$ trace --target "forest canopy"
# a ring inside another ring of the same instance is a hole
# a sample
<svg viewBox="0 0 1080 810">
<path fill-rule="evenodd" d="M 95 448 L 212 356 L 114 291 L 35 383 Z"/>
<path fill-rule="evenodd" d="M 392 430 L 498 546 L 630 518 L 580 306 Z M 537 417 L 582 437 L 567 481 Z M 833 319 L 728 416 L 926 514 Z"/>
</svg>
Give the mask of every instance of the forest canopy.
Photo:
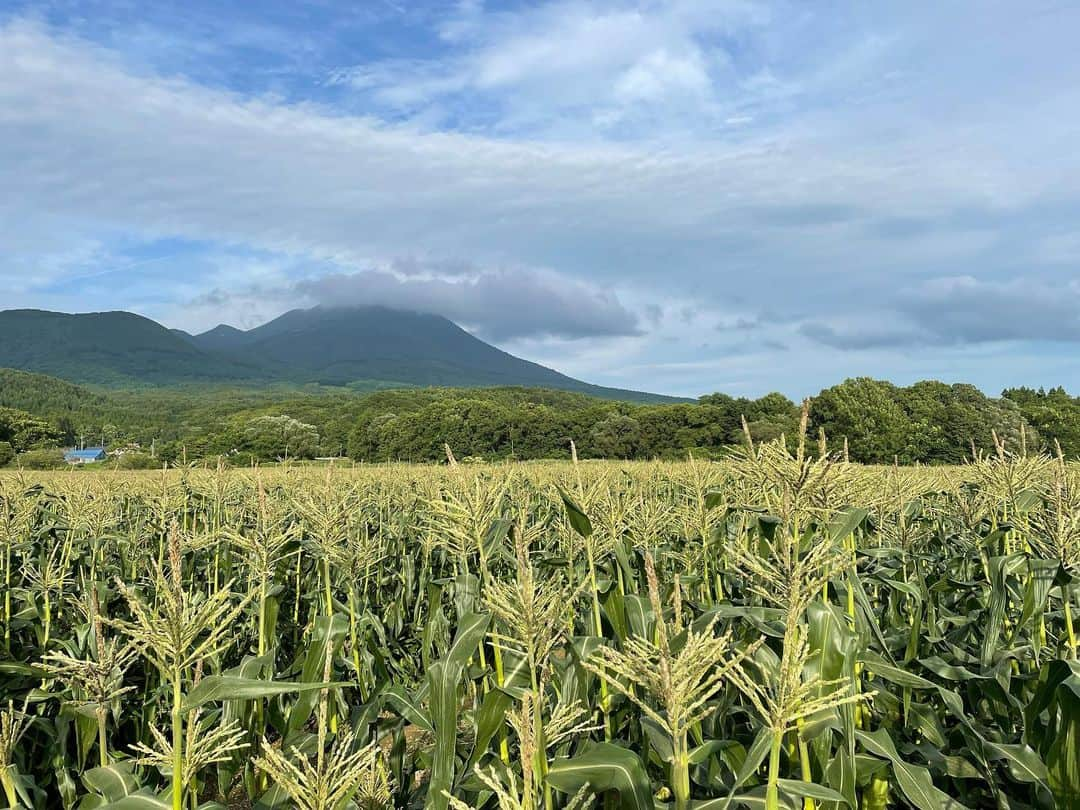
<svg viewBox="0 0 1080 810">
<path fill-rule="evenodd" d="M 0 463 L 18 464 L 21 456 L 32 451 L 79 444 L 125 446 L 162 463 L 226 458 L 235 463 L 343 456 L 362 462 L 443 460 L 447 444 L 459 458 L 522 459 L 567 457 L 571 439 L 583 458 L 717 458 L 745 440 L 744 425 L 756 442 L 794 436 L 799 427 L 799 404 L 776 392 L 754 399 L 713 393 L 687 403 L 637 404 L 599 399 L 582 394 L 531 388 L 406 388 L 364 394 L 333 388 L 248 390 L 216 389 L 155 389 L 127 392 L 95 391 L 40 375 L 0 369 Z M 924 381 L 906 387 L 865 377 L 850 379 L 828 388 L 810 399 L 810 431 L 814 440 L 823 432 L 831 449 L 865 463 L 957 463 L 977 452 L 993 451 L 995 435 L 1014 446 L 1055 451 L 1058 443 L 1066 457 L 1080 456 L 1080 400 L 1059 389 L 1014 388 L 990 398 L 972 385 Z"/>
</svg>

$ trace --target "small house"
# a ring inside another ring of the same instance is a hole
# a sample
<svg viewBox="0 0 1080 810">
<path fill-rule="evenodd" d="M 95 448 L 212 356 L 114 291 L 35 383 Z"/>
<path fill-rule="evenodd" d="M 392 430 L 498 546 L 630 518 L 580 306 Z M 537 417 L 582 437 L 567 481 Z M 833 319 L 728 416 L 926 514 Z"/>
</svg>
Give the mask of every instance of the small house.
<svg viewBox="0 0 1080 810">
<path fill-rule="evenodd" d="M 106 460 L 107 456 L 105 449 L 102 446 L 82 449 L 74 449 L 66 451 L 64 455 L 65 461 L 69 464 L 87 464 L 94 463 Z"/>
</svg>

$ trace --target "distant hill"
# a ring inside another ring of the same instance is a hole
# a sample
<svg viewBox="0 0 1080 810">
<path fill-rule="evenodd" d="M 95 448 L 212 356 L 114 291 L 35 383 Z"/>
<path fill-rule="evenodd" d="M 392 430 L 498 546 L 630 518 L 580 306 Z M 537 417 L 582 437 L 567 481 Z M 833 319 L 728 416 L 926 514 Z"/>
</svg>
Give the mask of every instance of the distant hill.
<svg viewBox="0 0 1080 810">
<path fill-rule="evenodd" d="M 189 382 L 231 383 L 256 380 L 266 376 L 259 364 L 246 364 L 221 355 L 204 351 L 174 332 L 147 318 L 127 312 L 106 312 L 75 315 L 37 310 L 10 310 L 0 312 L 0 366 L 45 374 L 73 382 L 113 387 L 130 387 L 179 384 Z"/>
<path fill-rule="evenodd" d="M 0 407 L 14 408 L 43 416 L 55 417 L 87 409 L 99 409 L 107 403 L 107 397 L 81 386 L 45 375 L 5 368 L 0 368 Z"/>
<path fill-rule="evenodd" d="M 204 350 L 215 351 L 233 351 L 244 343 L 247 333 L 229 325 L 222 324 L 204 333 L 194 336 L 180 330 L 175 330 Z"/>
<path fill-rule="evenodd" d="M 125 311 L 74 315 L 33 310 L 0 311 L 0 366 L 42 373 L 73 382 L 118 388 L 208 384 L 247 387 L 273 384 L 353 387 L 362 390 L 391 387 L 446 386 L 468 387 L 527 386 L 578 392 L 609 399 L 645 402 L 681 401 L 673 397 L 595 386 L 509 354 L 481 340 L 441 316 L 372 307 L 316 308 L 289 312 L 247 332 L 224 324 L 195 336 Z"/>
<path fill-rule="evenodd" d="M 80 436 L 97 437 L 106 431 L 149 447 L 151 443 L 185 442 L 192 456 L 212 451 L 206 443 L 215 436 L 232 435 L 254 417 L 284 415 L 315 426 L 328 447 L 341 449 L 356 426 L 382 416 L 416 414 L 431 406 L 445 405 L 449 409 L 507 409 L 522 416 L 522 426 L 541 413 L 552 425 L 564 420 L 551 438 L 554 442 L 564 435 L 580 435 L 579 446 L 587 442 L 586 427 L 577 432 L 566 426 L 565 419 L 586 426 L 611 414 L 646 406 L 607 403 L 586 394 L 563 390 L 517 387 L 414 387 L 367 391 L 348 388 L 275 384 L 237 387 L 192 385 L 110 389 L 81 386 L 41 374 L 0 368 L 0 408 L 14 408 L 47 419 L 59 428 L 68 443 Z"/>
</svg>

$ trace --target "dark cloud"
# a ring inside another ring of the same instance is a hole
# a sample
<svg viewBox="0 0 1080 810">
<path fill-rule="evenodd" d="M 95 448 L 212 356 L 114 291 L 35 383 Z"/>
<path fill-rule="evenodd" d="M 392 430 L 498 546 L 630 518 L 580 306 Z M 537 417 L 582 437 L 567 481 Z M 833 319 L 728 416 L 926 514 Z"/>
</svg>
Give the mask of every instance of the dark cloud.
<svg viewBox="0 0 1080 810">
<path fill-rule="evenodd" d="M 714 328 L 720 332 L 743 332 L 754 331 L 762 329 L 766 326 L 766 322 L 759 313 L 752 316 L 738 316 L 733 319 L 726 318 L 717 323 Z"/>
<path fill-rule="evenodd" d="M 940 210 L 925 210 L 920 214 L 904 213 L 870 216 L 862 225 L 864 232 L 872 237 L 893 241 L 898 241 L 923 238 L 934 235 L 951 234 L 967 234 L 983 232 L 999 232 L 1003 229 L 1021 222 L 1022 218 L 1015 212 L 1006 212 L 998 208 L 982 205 L 943 206 Z M 1054 212 L 1041 209 L 1037 214 L 1039 222 L 1045 223 Z"/>
<path fill-rule="evenodd" d="M 866 223 L 866 230 L 872 236 L 887 239 L 901 240 L 921 237 L 928 233 L 942 231 L 942 226 L 938 220 L 928 217 L 901 216 L 879 218 Z"/>
<path fill-rule="evenodd" d="M 891 306 L 873 320 L 862 318 L 840 324 L 818 321 L 805 322 L 798 328 L 801 334 L 827 346 L 848 350 L 901 347 L 918 345 L 949 346 L 1008 341 L 1080 342 L 1080 283 L 1054 284 L 1033 280 L 982 281 L 970 276 L 939 277 L 901 292 Z"/>
<path fill-rule="evenodd" d="M 680 322 L 687 325 L 691 324 L 702 310 L 698 306 L 692 305 L 685 305 L 679 308 L 678 317 Z"/>
<path fill-rule="evenodd" d="M 788 345 L 782 341 L 770 338 L 757 339 L 748 337 L 716 348 L 724 353 L 730 355 L 758 355 L 765 352 L 785 352 L 789 351 Z"/>
<path fill-rule="evenodd" d="M 970 276 L 959 276 L 934 279 L 903 295 L 898 308 L 910 319 L 942 342 L 971 343 L 1010 340 L 1040 340 L 1070 342 L 1080 341 L 1080 286 L 1075 283 L 1056 284 L 1020 278 L 1007 281 L 983 281 Z"/>
<path fill-rule="evenodd" d="M 788 345 L 782 341 L 771 339 L 766 339 L 761 342 L 762 348 L 778 351 L 788 351 L 789 349 Z"/>
<path fill-rule="evenodd" d="M 614 293 L 549 272 L 530 270 L 463 271 L 451 278 L 431 273 L 423 274 L 415 266 L 408 276 L 382 270 L 327 275 L 320 278 L 299 282 L 295 289 L 298 294 L 326 306 L 378 305 L 442 315 L 492 340 L 550 336 L 573 339 L 577 338 L 634 335 L 641 333 L 637 317 L 620 302 Z"/>
<path fill-rule="evenodd" d="M 827 226 L 847 223 L 865 217 L 855 205 L 808 202 L 796 205 L 778 204 L 751 209 L 749 213 L 752 220 L 768 226 L 784 228 L 794 228 Z"/>
<path fill-rule="evenodd" d="M 799 333 L 823 345 L 842 350 L 856 350 L 882 348 L 895 348 L 913 344 L 921 341 L 920 334 L 903 328 L 891 329 L 868 325 L 851 325 L 841 328 L 822 322 L 813 321 L 801 324 L 798 329 Z"/>
<path fill-rule="evenodd" d="M 232 304 L 235 299 L 235 295 L 228 291 L 220 288 L 216 288 L 199 295 L 189 301 L 189 305 L 194 307 L 219 308 Z"/>
</svg>

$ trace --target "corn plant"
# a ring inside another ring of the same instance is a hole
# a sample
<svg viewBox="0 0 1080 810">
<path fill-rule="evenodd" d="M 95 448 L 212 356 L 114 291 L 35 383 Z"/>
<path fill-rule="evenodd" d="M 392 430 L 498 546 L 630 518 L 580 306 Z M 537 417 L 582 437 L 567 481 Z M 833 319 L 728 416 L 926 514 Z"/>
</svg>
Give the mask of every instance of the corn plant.
<svg viewBox="0 0 1080 810">
<path fill-rule="evenodd" d="M 842 442 L 807 435 L 807 411 L 798 433 L 769 443 L 751 440 L 722 461 L 570 462 L 471 464 L 448 452 L 444 466 L 372 465 L 325 470 L 295 465 L 247 470 L 191 466 L 148 472 L 0 473 L 0 804 L 16 807 L 249 807 L 549 810 L 758 807 L 815 809 L 1080 808 L 1080 681 L 1075 624 L 1080 541 L 1080 465 L 998 440 L 994 451 L 956 467 L 864 467 L 845 460 Z"/>
</svg>

